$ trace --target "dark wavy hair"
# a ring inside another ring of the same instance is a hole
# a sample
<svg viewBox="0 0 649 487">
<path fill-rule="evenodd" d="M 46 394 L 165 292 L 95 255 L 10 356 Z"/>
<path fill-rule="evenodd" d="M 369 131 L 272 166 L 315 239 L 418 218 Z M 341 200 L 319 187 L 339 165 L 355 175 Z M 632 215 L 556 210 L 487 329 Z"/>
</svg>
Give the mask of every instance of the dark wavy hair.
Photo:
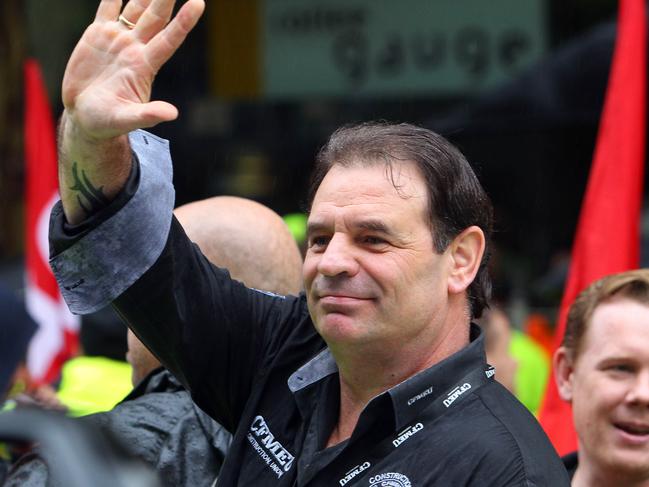
<svg viewBox="0 0 649 487">
<path fill-rule="evenodd" d="M 428 186 L 428 211 L 435 252 L 443 253 L 453 239 L 469 226 L 476 225 L 484 232 L 487 245 L 477 275 L 468 290 L 471 318 L 479 318 L 487 305 L 491 292 L 491 283 L 487 266 L 489 255 L 493 216 L 492 204 L 471 167 L 461 152 L 442 136 L 427 129 L 409 124 L 392 124 L 385 122 L 369 122 L 356 125 L 345 126 L 336 130 L 318 153 L 309 189 L 309 206 L 311 206 L 316 192 L 326 174 L 334 165 L 349 166 L 355 164 L 373 164 L 384 161 L 391 176 L 393 164 L 402 161 L 412 161 L 417 165 Z"/>
</svg>

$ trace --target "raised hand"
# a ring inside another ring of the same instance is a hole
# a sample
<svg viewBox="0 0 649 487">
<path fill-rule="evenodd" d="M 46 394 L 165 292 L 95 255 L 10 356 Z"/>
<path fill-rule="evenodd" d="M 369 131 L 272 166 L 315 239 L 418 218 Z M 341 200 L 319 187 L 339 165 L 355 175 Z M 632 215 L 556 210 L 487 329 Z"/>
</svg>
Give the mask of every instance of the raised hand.
<svg viewBox="0 0 649 487">
<path fill-rule="evenodd" d="M 187 0 L 171 21 L 174 0 L 129 0 L 120 15 L 122 1 L 118 0 L 102 0 L 93 23 L 87 28 L 69 60 L 63 80 L 62 97 L 65 109 L 61 120 L 59 138 L 59 187 L 66 219 L 71 223 L 77 223 L 106 206 L 125 184 L 131 169 L 131 157 L 126 134 L 134 129 L 150 127 L 158 123 L 175 119 L 179 113 L 171 103 L 150 100 L 152 84 L 157 72 L 176 50 L 197 22 L 205 7 L 203 0 Z"/>
<path fill-rule="evenodd" d="M 68 63 L 63 81 L 62 96 L 68 122 L 72 120 L 87 137 L 101 139 L 114 137 L 138 128 L 150 127 L 158 123 L 175 119 L 178 113 L 174 106 L 164 101 L 150 101 L 151 90 L 154 77 L 163 64 L 171 57 L 197 22 L 204 9 L 204 0 L 188 0 L 173 19 L 169 22 L 174 4 L 173 0 L 130 0 L 120 15 L 128 21 L 119 21 L 121 0 L 102 0 L 98 8 L 95 20 L 86 30 L 76 47 Z"/>
</svg>

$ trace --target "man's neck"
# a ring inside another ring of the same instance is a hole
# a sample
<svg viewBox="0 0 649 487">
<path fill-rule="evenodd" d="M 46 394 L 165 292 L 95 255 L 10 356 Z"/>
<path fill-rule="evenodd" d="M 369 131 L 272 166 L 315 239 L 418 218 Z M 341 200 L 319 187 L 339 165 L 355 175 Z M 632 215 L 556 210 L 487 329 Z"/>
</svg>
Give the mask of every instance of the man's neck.
<svg viewBox="0 0 649 487">
<path fill-rule="evenodd" d="M 443 360 L 467 345 L 469 341 L 469 326 L 464 326 L 459 322 L 453 327 L 449 327 L 446 333 L 428 347 L 422 347 L 416 340 L 411 344 L 403 344 L 396 346 L 365 347 L 360 351 L 358 346 L 348 351 L 340 347 L 332 347 L 332 353 L 338 365 L 340 386 L 340 402 L 339 419 L 327 443 L 328 448 L 350 437 L 363 410 L 373 398 L 422 371 Z"/>
</svg>

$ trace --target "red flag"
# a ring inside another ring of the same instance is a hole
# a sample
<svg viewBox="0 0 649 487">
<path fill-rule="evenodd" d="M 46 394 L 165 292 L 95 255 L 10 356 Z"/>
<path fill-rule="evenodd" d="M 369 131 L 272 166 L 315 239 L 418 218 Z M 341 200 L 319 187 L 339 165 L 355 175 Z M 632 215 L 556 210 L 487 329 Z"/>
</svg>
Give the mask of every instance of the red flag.
<svg viewBox="0 0 649 487">
<path fill-rule="evenodd" d="M 35 383 L 48 383 L 56 378 L 64 361 L 76 353 L 78 340 L 79 319 L 70 313 L 61 296 L 55 279 L 48 265 L 48 226 L 50 210 L 58 198 L 57 171 L 57 157 L 54 124 L 40 69 L 36 61 L 28 60 L 25 64 L 25 134 L 26 186 L 26 307 L 39 328 L 30 344 L 27 359 L 27 364 Z"/>
<path fill-rule="evenodd" d="M 642 202 L 645 152 L 646 66 L 646 16 L 644 0 L 620 0 L 617 37 L 593 161 L 574 241 L 569 273 L 561 305 L 554 343 L 555 349 L 559 346 L 564 334 L 568 309 L 580 291 L 596 280 L 606 275 L 637 268 L 639 264 L 640 216 Z M 577 449 L 577 439 L 573 424 L 571 407 L 559 398 L 556 383 L 551 380 L 548 384 L 544 403 L 540 412 L 540 421 L 561 456 Z"/>
</svg>

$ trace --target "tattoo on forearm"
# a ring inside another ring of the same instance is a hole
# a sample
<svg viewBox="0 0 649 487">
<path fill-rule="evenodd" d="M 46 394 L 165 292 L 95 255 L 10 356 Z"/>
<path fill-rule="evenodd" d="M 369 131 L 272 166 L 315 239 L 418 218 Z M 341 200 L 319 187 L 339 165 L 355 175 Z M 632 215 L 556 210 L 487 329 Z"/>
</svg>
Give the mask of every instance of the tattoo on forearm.
<svg viewBox="0 0 649 487">
<path fill-rule="evenodd" d="M 103 186 L 96 188 L 89 180 L 84 170 L 80 169 L 80 177 L 77 162 L 74 162 L 72 166 L 72 177 L 74 181 L 74 185 L 70 187 L 71 190 L 78 191 L 77 199 L 80 206 L 87 215 L 94 213 L 105 207 L 109 204 L 109 200 L 103 193 Z"/>
</svg>

